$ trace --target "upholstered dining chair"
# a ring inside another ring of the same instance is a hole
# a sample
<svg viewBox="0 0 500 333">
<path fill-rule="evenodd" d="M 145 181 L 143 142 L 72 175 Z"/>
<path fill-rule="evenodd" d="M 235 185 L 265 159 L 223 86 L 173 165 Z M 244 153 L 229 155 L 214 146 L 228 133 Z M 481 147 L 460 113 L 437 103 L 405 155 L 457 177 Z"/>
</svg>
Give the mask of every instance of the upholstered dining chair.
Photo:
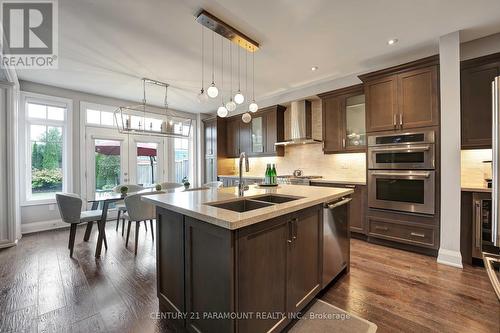
<svg viewBox="0 0 500 333">
<path fill-rule="evenodd" d="M 138 243 L 138 239 L 140 226 L 140 222 L 149 220 L 150 222 L 152 239 L 154 240 L 153 218 L 154 220 L 156 218 L 155 213 L 155 208 L 152 204 L 142 201 L 141 198 L 146 195 L 150 195 L 154 194 L 163 193 L 162 191 L 158 191 L 145 194 L 133 194 L 126 197 L 125 200 L 126 212 L 122 215 L 128 222 L 126 241 L 126 247 L 128 247 L 128 243 L 130 234 L 131 223 L 134 222 L 136 223 L 135 234 L 135 256 L 137 253 Z"/>
<path fill-rule="evenodd" d="M 102 210 L 98 210 L 82 211 L 82 200 L 78 195 L 69 193 L 56 193 L 56 200 L 61 217 L 63 221 L 70 224 L 70 233 L 68 247 L 70 251 L 70 257 L 72 257 L 73 253 L 75 237 L 76 235 L 77 225 L 81 223 L 87 223 L 87 228 L 89 228 L 93 222 L 100 222 Z M 107 242 L 104 237 L 105 246 L 107 250 Z"/>
<path fill-rule="evenodd" d="M 184 185 L 179 183 L 173 182 L 163 182 L 165 183 L 161 183 L 161 186 L 162 190 L 168 190 L 183 187 Z"/>
<path fill-rule="evenodd" d="M 208 182 L 202 185 L 202 187 L 217 188 L 219 188 L 223 186 L 223 182 L 221 181 L 211 181 L 213 182 Z"/>
<path fill-rule="evenodd" d="M 144 187 L 140 185 L 132 184 L 122 184 L 115 186 L 112 190 L 116 193 L 121 193 L 121 188 L 125 186 L 128 188 L 128 193 L 132 193 L 140 191 L 144 189 Z M 126 208 L 124 203 L 122 202 L 116 204 L 117 213 L 116 228 L 115 230 L 118 231 L 120 220 L 121 215 L 126 212 Z M 124 234 L 124 227 L 125 221 L 126 220 L 122 219 L 122 237 Z M 147 231 L 147 227 L 146 225 L 146 229 Z"/>
</svg>

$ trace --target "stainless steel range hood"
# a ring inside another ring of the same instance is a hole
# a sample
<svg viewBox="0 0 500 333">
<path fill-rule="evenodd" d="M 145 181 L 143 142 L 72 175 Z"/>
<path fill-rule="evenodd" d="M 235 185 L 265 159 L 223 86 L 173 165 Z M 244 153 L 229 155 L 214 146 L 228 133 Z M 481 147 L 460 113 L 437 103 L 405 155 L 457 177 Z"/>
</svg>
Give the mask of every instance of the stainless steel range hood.
<svg viewBox="0 0 500 333">
<path fill-rule="evenodd" d="M 321 143 L 323 141 L 317 140 L 312 138 L 312 131 L 311 108 L 311 102 L 306 100 L 291 102 L 289 122 L 285 124 L 285 128 L 289 127 L 290 138 L 285 138 L 285 141 L 275 143 L 276 146 L 307 144 Z"/>
</svg>

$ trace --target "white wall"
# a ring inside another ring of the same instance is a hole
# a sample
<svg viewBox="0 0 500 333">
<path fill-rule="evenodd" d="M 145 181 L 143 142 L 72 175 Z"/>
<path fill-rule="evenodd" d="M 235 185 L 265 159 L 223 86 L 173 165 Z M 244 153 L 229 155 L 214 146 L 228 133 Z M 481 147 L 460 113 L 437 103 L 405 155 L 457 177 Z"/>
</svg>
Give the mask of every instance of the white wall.
<svg viewBox="0 0 500 333">
<path fill-rule="evenodd" d="M 133 105 L 138 104 L 138 101 L 128 101 L 101 96 L 37 83 L 20 80 L 20 85 L 21 91 L 29 92 L 70 99 L 73 101 L 72 118 L 72 159 L 73 171 L 72 188 L 74 193 L 81 193 L 81 187 L 80 177 L 82 161 L 80 161 L 80 102 L 83 101 L 99 104 L 115 106 L 126 105 Z M 27 206 L 21 207 L 21 221 L 23 232 L 27 232 L 36 231 L 57 226 L 60 219 L 59 213 L 56 205 L 48 205 L 43 205 Z M 174 111 L 178 114 L 189 118 L 196 119 L 196 114 L 185 113 Z M 164 109 L 153 107 L 149 109 L 153 112 L 164 113 Z M 195 133 L 199 132 L 195 129 Z"/>
<path fill-rule="evenodd" d="M 460 153 L 461 147 L 460 124 L 460 36 L 459 31 L 440 37 L 439 42 L 440 72 L 441 122 L 441 187 L 442 191 L 441 200 L 441 220 L 440 247 L 437 262 L 457 267 L 462 267 L 462 262 L 460 250 L 460 211 L 461 205 L 460 166 L 461 162 Z"/>
</svg>

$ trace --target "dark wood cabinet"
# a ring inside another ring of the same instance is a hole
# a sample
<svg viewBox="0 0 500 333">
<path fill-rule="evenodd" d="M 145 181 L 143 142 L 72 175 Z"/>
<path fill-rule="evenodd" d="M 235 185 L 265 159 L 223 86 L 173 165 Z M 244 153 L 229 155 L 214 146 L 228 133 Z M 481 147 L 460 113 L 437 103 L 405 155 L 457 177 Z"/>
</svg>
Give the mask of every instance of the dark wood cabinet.
<svg viewBox="0 0 500 333">
<path fill-rule="evenodd" d="M 263 311 L 267 313 L 287 313 L 286 299 L 287 261 L 289 230 L 289 223 L 285 217 L 276 219 L 266 225 L 246 229 L 239 232 L 238 241 L 238 257 L 237 274 L 241 279 L 237 286 L 238 304 L 238 310 L 242 313 L 255 313 Z M 283 327 L 286 323 L 286 318 L 272 318 L 260 319 L 255 317 L 238 321 L 238 332 L 267 332 L 276 325 Z"/>
<path fill-rule="evenodd" d="M 160 311 L 169 311 L 173 313 L 188 313 L 187 317 L 179 319 L 178 325 L 184 330 L 200 332 L 281 332 L 291 320 L 291 314 L 301 310 L 319 293 L 321 286 L 322 260 L 322 206 L 318 205 L 235 230 L 226 229 L 162 208 L 157 208 L 157 227 L 161 239 L 157 240 L 157 277 Z M 250 313 L 275 314 L 266 318 L 252 317 L 240 319 L 236 318 L 204 318 L 203 314 L 214 314 L 218 313 Z"/>
<path fill-rule="evenodd" d="M 492 101 L 491 84 L 495 77 L 500 76 L 500 53 L 461 62 L 461 145 L 463 149 L 491 148 L 492 142 L 491 136 L 492 118 Z"/>
<path fill-rule="evenodd" d="M 226 126 L 227 130 L 225 138 L 226 147 L 226 151 L 227 157 L 238 157 L 240 153 L 240 123 L 242 123 L 241 119 L 238 117 L 227 118 L 227 124 Z"/>
<path fill-rule="evenodd" d="M 349 215 L 350 231 L 359 234 L 366 234 L 367 229 L 366 226 L 366 219 L 367 197 L 367 185 L 336 183 L 327 183 L 315 182 L 311 184 L 314 186 L 336 187 L 347 188 L 351 188 L 355 191 L 351 196 L 352 200 L 349 206 Z"/>
<path fill-rule="evenodd" d="M 226 136 L 226 121 L 221 118 L 214 117 L 203 120 L 203 130 L 204 136 L 203 140 L 204 166 L 204 177 L 203 182 L 205 183 L 215 181 L 217 180 L 217 158 L 226 155 L 226 148 L 225 141 L 220 139 Z"/>
<path fill-rule="evenodd" d="M 323 142 L 323 149 L 324 153 L 354 152 L 359 151 L 365 151 L 366 147 L 365 114 L 365 99 L 363 89 L 363 84 L 354 86 L 317 95 L 322 99 L 322 120 Z"/>
<path fill-rule="evenodd" d="M 322 258 L 320 254 L 322 247 L 322 243 L 320 240 L 322 216 L 322 210 L 316 207 L 298 212 L 292 217 L 289 223 L 291 238 L 291 242 L 289 242 L 289 248 L 287 260 L 287 297 L 288 311 L 295 312 L 299 311 L 310 302 L 321 288 L 321 262 Z"/>
<path fill-rule="evenodd" d="M 391 130 L 399 130 L 435 126 L 439 125 L 439 85 L 438 72 L 439 60 L 436 55 L 409 63 L 360 76 L 360 79 L 364 82 L 366 98 L 366 132 L 373 132 Z"/>
<path fill-rule="evenodd" d="M 234 158 L 238 157 L 241 152 L 245 152 L 250 156 L 284 156 L 284 147 L 275 147 L 275 143 L 284 140 L 284 112 L 286 108 L 280 105 L 276 105 L 271 107 L 265 108 L 252 115 L 252 121 L 249 123 L 244 123 L 241 119 L 241 115 L 234 116 L 227 119 L 227 132 L 225 137 L 226 153 L 226 157 Z"/>
</svg>

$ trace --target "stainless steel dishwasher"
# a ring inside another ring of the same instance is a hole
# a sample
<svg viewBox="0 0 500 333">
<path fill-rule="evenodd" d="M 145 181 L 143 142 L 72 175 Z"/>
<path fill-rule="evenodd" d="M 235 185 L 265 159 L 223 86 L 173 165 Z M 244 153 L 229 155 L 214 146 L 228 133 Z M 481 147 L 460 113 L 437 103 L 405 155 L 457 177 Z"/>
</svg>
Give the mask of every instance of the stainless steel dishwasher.
<svg viewBox="0 0 500 333">
<path fill-rule="evenodd" d="M 350 252 L 349 220 L 349 204 L 352 199 L 349 197 L 343 197 L 335 201 L 324 204 L 323 217 L 323 265 L 322 288 L 329 284 L 343 269 L 347 267 Z"/>
</svg>

